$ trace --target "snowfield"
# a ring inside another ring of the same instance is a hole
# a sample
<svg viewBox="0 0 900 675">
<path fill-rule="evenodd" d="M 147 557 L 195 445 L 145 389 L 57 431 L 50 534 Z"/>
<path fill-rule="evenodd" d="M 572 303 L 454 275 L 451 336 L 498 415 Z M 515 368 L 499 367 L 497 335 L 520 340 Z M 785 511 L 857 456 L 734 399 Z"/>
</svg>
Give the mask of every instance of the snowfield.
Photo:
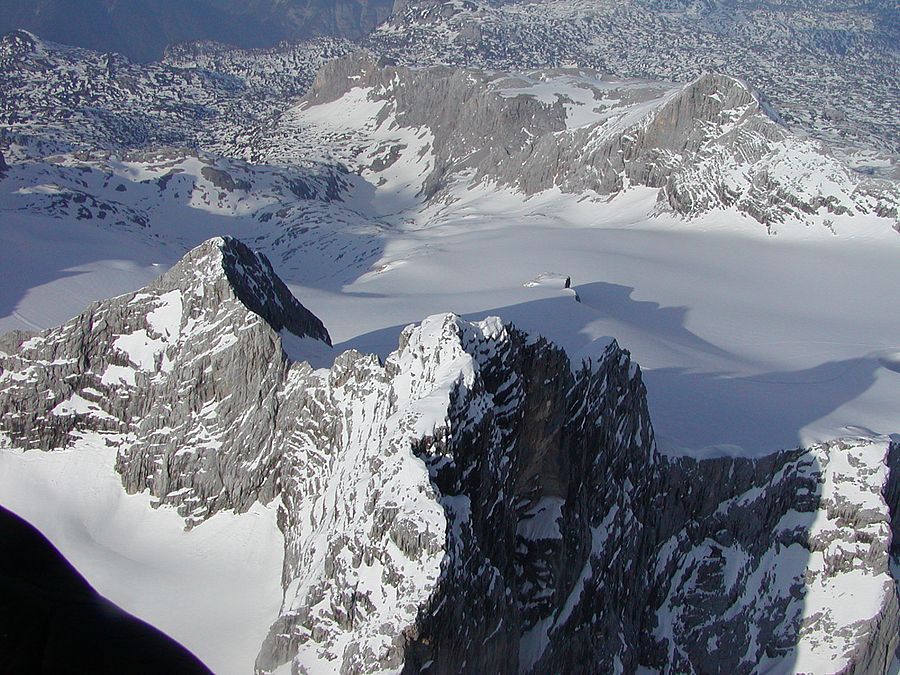
<svg viewBox="0 0 900 675">
<path fill-rule="evenodd" d="M 396 347 L 401 328 L 432 314 L 450 310 L 473 320 L 494 314 L 556 341 L 578 359 L 604 349 L 610 336 L 630 350 L 644 372 L 659 447 L 667 453 L 756 455 L 858 433 L 896 434 L 900 401 L 898 289 L 900 285 L 900 236 L 876 222 L 869 225 L 859 217 L 835 222 L 835 232 L 794 223 L 773 236 L 743 216 L 724 212 L 689 221 L 666 215 L 647 218 L 654 194 L 638 187 L 606 203 L 551 192 L 525 200 L 513 192 L 462 191 L 456 204 L 429 207 L 378 240 L 383 252 L 367 272 L 345 285 L 304 275 L 302 259 L 274 265 L 301 301 L 323 320 L 334 340 L 334 355 L 350 348 L 385 356 Z M 80 223 L 64 223 L 15 214 L 0 222 L 3 240 L 0 261 L 13 282 L 5 286 L 0 330 L 45 328 L 63 322 L 92 301 L 140 288 L 184 253 L 176 246 L 147 242 Z M 199 223 L 179 230 L 182 241 L 195 245 L 214 232 Z M 245 236 L 250 225 L 237 217 L 234 223 L 218 221 L 215 233 Z M 550 283 L 527 285 L 544 273 L 571 276 L 572 291 Z"/>
<path fill-rule="evenodd" d="M 39 330 L 62 324 L 95 301 L 136 291 L 175 265 L 187 251 L 214 236 L 234 236 L 263 252 L 302 304 L 324 322 L 334 346 L 282 331 L 283 350 L 321 370 L 349 349 L 388 358 L 409 324 L 450 312 L 472 322 L 495 316 L 564 347 L 576 369 L 584 357 L 599 357 L 615 339 L 641 367 L 658 448 L 667 455 L 761 457 L 777 451 L 852 437 L 861 444 L 900 440 L 900 235 L 874 195 L 854 188 L 859 177 L 808 141 L 776 140 L 763 168 L 716 156 L 714 144 L 697 170 L 676 177 L 707 189 L 704 170 L 740 186 L 761 177 L 818 206 L 803 220 L 787 218 L 764 225 L 735 207 L 710 207 L 687 219 L 666 208 L 665 189 L 632 184 L 626 172 L 610 194 L 543 189 L 530 195 L 468 160 L 452 142 L 422 122 L 382 90 L 354 86 L 317 106 L 303 100 L 252 132 L 231 130 L 232 157 L 178 150 L 140 158 L 70 152 L 40 157 L 40 144 L 3 147 L 10 169 L 0 179 L 0 332 Z M 0 502 L 37 526 L 103 595 L 182 642 L 218 673 L 249 673 L 273 622 L 291 604 L 281 586 L 285 541 L 276 522 L 277 503 L 253 506 L 244 516 L 222 511 L 190 530 L 173 508 L 152 503 L 147 492 L 127 496 L 115 468 L 116 451 L 100 433 L 83 436 L 69 451 L 23 453 L 0 436 Z M 585 139 L 593 145 L 651 127 L 648 115 L 684 92 L 669 85 L 611 84 L 570 73 L 551 79 L 522 75 L 490 82 L 484 101 L 522 111 L 539 102 L 562 111 L 545 139 Z M 115 337 L 118 363 L 108 365 L 99 383 L 134 387 L 138 371 L 168 373 L 173 367 L 165 350 L 182 336 L 182 290 L 165 293 L 142 329 Z M 433 397 L 416 401 L 420 436 L 436 428 L 456 380 L 446 362 Z M 560 538 L 561 504 L 548 496 L 520 536 L 540 540 Z M 75 393 L 53 409 L 53 415 L 105 414 L 98 404 Z M 521 658 L 537 664 L 550 625 L 539 626 Z M 427 198 L 425 186 L 434 171 L 449 175 Z M 521 147 L 509 140 L 513 152 L 531 147 L 531 132 L 520 125 Z M 650 164 L 683 159 L 665 147 Z M 841 483 L 843 465 L 835 460 L 828 480 Z M 237 337 L 223 334 L 212 347 L 228 347 Z M 885 200 L 897 198 L 897 185 L 886 181 Z M 595 530 L 595 548 L 600 551 L 608 532 Z M 473 105 L 471 119 L 493 118 Z M 368 428 L 361 424 L 359 446 L 366 447 Z M 883 468 L 884 448 L 869 464 Z M 819 663 L 802 649 L 800 663 Z M 481 329 L 502 332 L 494 320 Z"/>
<path fill-rule="evenodd" d="M 172 508 L 151 509 L 149 494 L 126 495 L 114 467 L 116 449 L 108 447 L 102 435 L 87 435 L 68 451 L 49 453 L 23 453 L 6 448 L 0 451 L 0 490 L 4 506 L 28 519 L 67 557 L 99 593 L 115 601 L 120 607 L 154 625 L 188 647 L 214 672 L 234 675 L 252 672 L 257 651 L 280 607 L 282 592 L 280 580 L 283 539 L 276 523 L 277 504 L 256 505 L 246 514 L 221 513 L 203 527 L 186 533 L 183 520 Z"/>
</svg>

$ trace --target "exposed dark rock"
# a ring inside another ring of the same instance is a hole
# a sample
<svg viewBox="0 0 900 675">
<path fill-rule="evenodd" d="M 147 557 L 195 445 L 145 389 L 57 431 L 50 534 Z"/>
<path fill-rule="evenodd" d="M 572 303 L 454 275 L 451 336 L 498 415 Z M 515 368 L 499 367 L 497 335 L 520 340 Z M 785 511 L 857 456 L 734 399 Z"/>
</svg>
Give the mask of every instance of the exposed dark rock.
<svg viewBox="0 0 900 675">
<path fill-rule="evenodd" d="M 0 564 L 0 671 L 7 673 L 91 672 L 112 675 L 125 672 L 151 675 L 164 672 L 191 674 L 210 673 L 194 655 L 162 633 L 123 611 L 99 595 L 41 533 L 17 516 L 0 506 L 0 539 L 4 552 Z"/>
<path fill-rule="evenodd" d="M 72 433 L 94 433 L 118 447 L 117 468 L 128 491 L 149 490 L 156 503 L 172 504 L 195 527 L 217 512 L 280 498 L 278 521 L 285 538 L 284 606 L 260 650 L 256 668 L 267 673 L 292 660 L 295 669 L 314 671 L 323 663 L 349 674 L 401 669 L 405 672 L 631 672 L 640 667 L 681 672 L 752 672 L 761 665 L 791 669 L 801 651 L 823 658 L 816 670 L 879 671 L 898 647 L 898 603 L 895 577 L 900 446 L 885 439 L 848 439 L 756 459 L 664 457 L 656 451 L 640 369 L 616 343 L 574 369 L 562 349 L 493 319 L 471 324 L 451 315 L 437 315 L 403 331 L 398 349 L 385 361 L 350 351 L 339 356 L 328 370 L 286 359 L 278 331 L 327 343 L 322 324 L 291 296 L 264 258 L 233 239 L 216 239 L 195 249 L 149 288 L 96 305 L 57 330 L 0 337 L 0 430 L 18 447 L 50 450 L 68 446 Z M 850 621 L 834 589 L 868 598 Z"/>
<path fill-rule="evenodd" d="M 226 171 L 205 165 L 201 170 L 201 175 L 212 183 L 216 187 L 226 191 L 242 190 L 246 191 L 250 190 L 252 186 L 248 181 L 242 180 L 235 181 L 231 175 Z"/>
</svg>

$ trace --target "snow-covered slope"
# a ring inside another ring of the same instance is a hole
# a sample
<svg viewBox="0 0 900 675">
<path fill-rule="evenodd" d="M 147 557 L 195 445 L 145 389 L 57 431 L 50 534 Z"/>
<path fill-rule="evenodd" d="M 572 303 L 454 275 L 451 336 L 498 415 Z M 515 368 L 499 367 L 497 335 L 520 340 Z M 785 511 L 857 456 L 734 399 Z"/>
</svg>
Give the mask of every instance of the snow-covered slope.
<svg viewBox="0 0 900 675">
<path fill-rule="evenodd" d="M 696 216 L 712 210 L 734 209 L 774 229 L 781 222 L 810 222 L 831 227 L 834 216 L 872 214 L 885 219 L 885 227 L 896 224 L 900 195 L 896 182 L 867 178 L 850 170 L 818 144 L 787 131 L 773 109 L 739 79 L 708 73 L 681 88 L 652 82 L 603 80 L 599 74 L 576 70 L 539 71 L 519 76 L 472 70 L 398 68 L 359 53 L 325 65 L 302 102 L 255 138 L 244 151 L 256 162 L 280 162 L 327 153 L 326 158 L 355 168 L 374 185 L 426 199 L 441 198 L 453 185 L 485 182 L 518 190 L 527 196 L 555 188 L 582 197 L 606 198 L 634 186 L 658 188 L 658 202 L 684 216 Z"/>
<path fill-rule="evenodd" d="M 578 68 L 514 74 L 397 67 L 360 55 L 330 63 L 302 102 L 292 106 L 283 98 L 294 70 L 268 67 L 289 52 L 235 54 L 208 46 L 173 53 L 187 73 L 221 72 L 277 99 L 271 122 L 214 142 L 233 159 L 211 151 L 129 146 L 130 136 L 106 151 L 60 149 L 55 123 L 40 116 L 12 122 L 0 139 L 6 167 L 0 180 L 0 264 L 8 273 L 0 290 L 0 330 L 46 328 L 65 321 L 94 300 L 138 289 L 211 235 L 243 237 L 267 253 L 280 274 L 314 304 L 338 342 L 388 355 L 404 324 L 450 309 L 477 319 L 496 312 L 552 337 L 575 355 L 596 352 L 608 334 L 625 340 L 647 370 L 656 425 L 665 451 L 758 453 L 842 436 L 849 425 L 891 434 L 899 401 L 894 353 L 899 325 L 889 288 L 897 287 L 896 183 L 853 173 L 816 144 L 787 131 L 759 95 L 734 78 L 709 74 L 688 85 L 606 78 Z M 106 126 L 92 117 L 64 128 L 78 148 L 105 143 Z M 572 277 L 582 304 L 548 287 L 522 285 L 548 272 Z M 38 102 L 47 87 L 31 77 L 26 94 Z M 66 52 L 73 65 L 101 56 Z M 52 116 L 67 111 L 65 97 L 45 111 Z M 200 124 L 192 143 L 218 131 Z M 21 76 L 33 54 L 11 62 Z M 178 101 L 181 84 L 157 92 Z M 64 49 L 37 43 L 48 59 Z"/>
<path fill-rule="evenodd" d="M 562 349 L 494 318 L 472 323 L 446 313 L 404 329 L 398 348 L 384 361 L 352 351 L 339 355 L 328 370 L 289 360 L 281 347 L 284 330 L 324 346 L 328 333 L 284 288 L 265 259 L 232 239 L 204 243 L 149 288 L 95 305 L 69 324 L 31 337 L 11 333 L 3 339 L 0 363 L 0 425 L 8 446 L 0 456 L 16 476 L 39 449 L 61 451 L 74 464 L 83 456 L 113 462 L 128 492 L 147 492 L 163 517 L 174 506 L 197 537 L 227 516 L 222 511 L 255 512 L 261 502 L 278 504 L 278 525 L 284 536 L 283 603 L 257 656 L 256 668 L 267 673 L 287 663 L 308 671 L 375 673 L 414 669 L 519 672 L 656 669 L 698 672 L 710 665 L 746 672 L 765 659 L 778 670 L 810 665 L 816 672 L 879 669 L 897 647 L 897 587 L 891 575 L 900 449 L 886 438 L 851 439 L 755 459 L 667 459 L 656 451 L 640 370 L 613 341 L 595 358 L 573 365 Z M 40 521 L 42 506 L 26 497 L 42 480 L 40 470 L 21 485 L 3 484 L 7 502 Z M 178 636 L 203 655 L 221 638 L 186 630 Z M 90 495 L 103 474 L 77 473 Z M 103 559 L 96 569 L 125 570 L 125 564 Z M 90 450 L 102 441 L 116 453 Z"/>
<path fill-rule="evenodd" d="M 218 671 L 297 669 L 372 672 L 407 670 L 541 672 L 724 669 L 880 671 L 897 642 L 896 556 L 898 361 L 897 182 L 853 171 L 818 143 L 794 132 L 755 90 L 735 77 L 709 72 L 681 84 L 611 77 L 552 59 L 496 70 L 498 55 L 482 52 L 497 16 L 535 16 L 530 4 L 435 3 L 427 13 L 397 4 L 410 41 L 381 50 L 407 57 L 422 34 L 446 36 L 446 48 L 477 68 L 399 66 L 376 54 L 387 27 L 370 43 L 378 49 L 317 65 L 351 48 L 335 41 L 246 53 L 208 44 L 173 48 L 163 63 L 142 66 L 14 33 L 3 40 L 0 148 L 0 329 L 28 328 L 0 338 L 1 500 L 39 524 L 105 594 L 182 639 Z M 558 2 L 547 10 L 585 10 L 587 33 L 591 4 Z M 480 37 L 465 16 L 485 17 Z M 642 371 L 610 336 L 629 346 Z"/>
</svg>

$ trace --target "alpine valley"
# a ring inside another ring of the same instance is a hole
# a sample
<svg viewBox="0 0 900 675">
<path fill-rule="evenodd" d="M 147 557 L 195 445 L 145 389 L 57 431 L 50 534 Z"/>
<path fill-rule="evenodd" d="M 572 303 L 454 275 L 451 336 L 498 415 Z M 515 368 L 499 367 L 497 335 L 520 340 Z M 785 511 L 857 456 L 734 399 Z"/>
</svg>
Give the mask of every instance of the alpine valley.
<svg viewBox="0 0 900 675">
<path fill-rule="evenodd" d="M 900 666 L 900 215 L 897 16 L 890 3 L 625 1 L 439 2 L 342 3 L 321 18 L 321 38 L 246 49 L 206 41 L 172 45 L 153 63 L 59 44 L 19 29 L 0 39 L 0 503 L 38 529 L 99 594 L 180 642 L 216 673 L 888 673 Z M 1 593 L 0 670 L 20 670 L 52 653 L 61 670 L 103 672 L 85 629 L 69 632 L 45 584 L 40 606 L 56 619 L 16 623 Z M 276 25 L 289 3 L 268 2 L 259 26 Z M 165 669 L 203 670 L 181 654 Z M 215 2 L 217 22 L 241 3 Z M 2 567 L 5 591 L 18 562 Z"/>
</svg>

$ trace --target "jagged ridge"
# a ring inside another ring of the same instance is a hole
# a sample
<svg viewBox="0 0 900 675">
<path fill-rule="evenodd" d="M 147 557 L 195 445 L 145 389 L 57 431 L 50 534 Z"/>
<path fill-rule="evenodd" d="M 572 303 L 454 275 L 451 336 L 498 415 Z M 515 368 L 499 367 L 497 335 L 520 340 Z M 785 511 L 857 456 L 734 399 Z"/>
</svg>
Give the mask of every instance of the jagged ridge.
<svg viewBox="0 0 900 675">
<path fill-rule="evenodd" d="M 199 522 L 221 508 L 245 509 L 256 500 L 269 501 L 275 492 L 271 449 L 258 437 L 270 423 L 277 388 L 288 363 L 281 346 L 280 331 L 331 344 L 323 324 L 292 296 L 264 257 L 231 238 L 216 238 L 202 244 L 145 290 L 93 305 L 65 325 L 34 336 L 16 332 L 0 338 L 0 351 L 4 352 L 0 409 L 3 429 L 21 447 L 47 449 L 67 446 L 71 435 L 88 429 L 126 435 L 129 450 L 118 455 L 118 468 L 129 493 L 148 489 L 164 503 L 177 504 L 190 522 Z M 242 472 L 238 468 L 256 460 L 264 465 L 258 476 Z"/>
<path fill-rule="evenodd" d="M 204 243 L 147 290 L 95 305 L 69 324 L 33 337 L 7 335 L 0 344 L 0 429 L 20 448 L 65 448 L 70 435 L 97 432 L 119 447 L 117 466 L 128 491 L 149 490 L 158 503 L 172 504 L 195 526 L 220 511 L 280 497 L 279 524 L 285 537 L 284 604 L 256 663 L 266 673 L 291 660 L 296 668 L 346 672 L 419 671 L 557 672 L 650 669 L 695 672 L 711 667 L 748 673 L 762 663 L 788 668 L 819 655 L 816 672 L 880 669 L 897 647 L 898 602 L 894 577 L 900 447 L 883 439 L 851 439 L 757 459 L 670 459 L 657 454 L 639 369 L 613 341 L 599 358 L 572 368 L 563 350 L 493 319 L 471 324 L 453 315 L 437 315 L 403 331 L 398 350 L 385 360 L 347 351 L 327 371 L 285 358 L 276 328 L 304 320 L 314 334 L 320 326 L 288 300 L 266 261 L 232 239 Z M 269 313 L 270 321 L 250 310 L 238 295 L 257 294 L 252 304 Z M 842 597 L 868 600 L 848 611 Z"/>
<path fill-rule="evenodd" d="M 450 198 L 454 185 L 484 182 L 515 188 L 528 196 L 554 188 L 575 194 L 592 193 L 600 198 L 617 195 L 633 185 L 659 189 L 659 205 L 689 218 L 718 209 L 734 209 L 770 227 L 786 221 L 810 222 L 845 215 L 871 214 L 896 221 L 900 196 L 895 183 L 856 175 L 818 144 L 788 131 L 774 110 L 744 82 L 724 74 L 706 73 L 684 86 L 628 81 L 604 81 L 600 75 L 565 69 L 536 72 L 517 77 L 473 69 L 405 68 L 362 52 L 325 64 L 302 102 L 253 139 L 253 159 L 267 161 L 302 155 L 300 150 L 329 129 L 304 130 L 308 115 L 319 120 L 324 114 L 315 110 L 345 97 L 350 107 L 362 96 L 375 108 L 368 130 L 358 130 L 343 159 L 376 182 L 398 159 L 420 174 L 419 193 L 423 200 Z M 431 141 L 422 148 L 409 148 L 396 129 L 406 129 Z M 361 158 L 356 146 L 373 148 Z"/>
</svg>

